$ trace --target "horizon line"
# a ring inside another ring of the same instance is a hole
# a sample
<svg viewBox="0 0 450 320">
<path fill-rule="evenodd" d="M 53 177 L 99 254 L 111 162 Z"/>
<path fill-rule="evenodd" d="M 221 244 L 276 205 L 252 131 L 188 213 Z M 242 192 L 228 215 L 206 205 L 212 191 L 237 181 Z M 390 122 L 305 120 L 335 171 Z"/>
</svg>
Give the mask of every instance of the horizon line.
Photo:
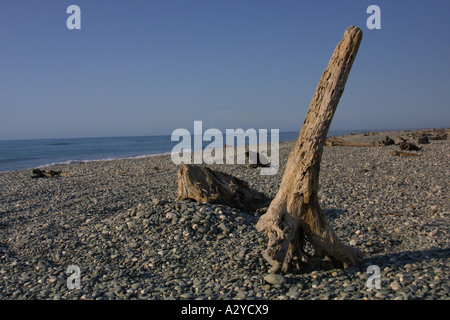
<svg viewBox="0 0 450 320">
<path fill-rule="evenodd" d="M 51 137 L 43 138 L 18 138 L 4 139 L 0 139 L 0 141 L 15 141 L 38 140 L 61 140 L 70 139 L 94 139 L 117 138 L 122 138 L 145 137 L 154 137 L 171 136 L 171 134 L 150 134 L 148 135 L 128 135 L 96 136 L 63 137 L 59 137 L 49 138 Z M 416 130 L 439 129 L 449 129 L 445 127 L 440 128 L 432 127 L 409 127 L 407 128 L 398 128 L 376 129 L 333 129 L 328 132 L 353 132 L 357 133 L 372 132 L 378 132 L 397 131 Z M 300 133 L 301 128 L 300 130 L 296 131 L 286 130 L 288 131 L 278 131 L 281 133 Z M 236 129 L 242 129 L 241 127 Z M 250 129 L 255 129 L 253 128 L 247 128 Z"/>
</svg>

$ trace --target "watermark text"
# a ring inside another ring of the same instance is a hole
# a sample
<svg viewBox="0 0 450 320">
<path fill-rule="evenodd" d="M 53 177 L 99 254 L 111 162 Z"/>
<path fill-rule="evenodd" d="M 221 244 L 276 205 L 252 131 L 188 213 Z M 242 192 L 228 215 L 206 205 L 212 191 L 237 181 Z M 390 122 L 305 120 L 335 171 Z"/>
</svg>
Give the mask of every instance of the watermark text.
<svg viewBox="0 0 450 320">
<path fill-rule="evenodd" d="M 245 164 L 247 157 L 249 160 L 249 164 L 262 164 L 261 175 L 273 175 L 278 172 L 279 164 L 279 129 L 270 129 L 270 157 L 268 153 L 268 129 L 259 129 L 258 132 L 254 129 L 226 129 L 225 140 L 226 144 L 224 148 L 223 134 L 219 129 L 211 128 L 203 132 L 202 121 L 194 121 L 194 132 L 193 139 L 189 130 L 182 128 L 174 130 L 171 136 L 171 141 L 180 141 L 172 150 L 171 156 L 174 163 L 178 164 L 210 164 L 229 164 Z M 203 142 L 210 142 L 204 149 Z M 248 153 L 245 146 L 248 140 Z"/>
</svg>

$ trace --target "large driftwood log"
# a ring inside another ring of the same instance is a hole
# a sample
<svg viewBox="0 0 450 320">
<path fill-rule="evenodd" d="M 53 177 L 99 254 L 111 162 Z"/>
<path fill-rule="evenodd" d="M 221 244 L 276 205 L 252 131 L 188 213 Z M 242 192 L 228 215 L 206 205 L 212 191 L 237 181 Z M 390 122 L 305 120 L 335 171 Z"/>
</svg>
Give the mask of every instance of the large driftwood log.
<svg viewBox="0 0 450 320">
<path fill-rule="evenodd" d="M 318 201 L 318 190 L 320 163 L 325 142 L 332 119 L 339 101 L 362 38 L 362 32 L 359 28 L 351 26 L 345 32 L 343 38 L 337 46 L 312 98 L 311 104 L 296 144 L 290 153 L 278 193 L 270 205 L 267 212 L 260 218 L 256 226 L 257 230 L 264 231 L 268 238 L 267 249 L 263 252 L 263 256 L 272 266 L 269 273 L 288 272 L 292 267 L 296 267 L 300 259 L 315 262 L 322 260 L 337 262 L 344 266 L 358 264 L 363 257 L 359 250 L 343 244 L 338 238 L 326 219 Z M 307 239 L 313 245 L 315 257 L 308 256 L 304 249 Z"/>
<path fill-rule="evenodd" d="M 224 204 L 247 211 L 252 212 L 260 208 L 269 206 L 270 200 L 264 194 L 253 189 L 248 186 L 247 182 L 222 172 L 215 171 L 207 167 L 183 164 L 178 171 L 178 191 L 177 200 L 191 199 L 200 202 L 207 202 L 215 204 Z"/>
</svg>

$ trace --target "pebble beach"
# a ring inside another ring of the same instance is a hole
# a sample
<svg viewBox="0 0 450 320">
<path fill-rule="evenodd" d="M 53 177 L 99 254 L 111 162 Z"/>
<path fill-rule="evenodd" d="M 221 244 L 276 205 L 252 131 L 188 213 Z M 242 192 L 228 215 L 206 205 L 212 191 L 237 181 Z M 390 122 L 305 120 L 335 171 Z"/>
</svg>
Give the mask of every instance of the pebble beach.
<svg viewBox="0 0 450 320">
<path fill-rule="evenodd" d="M 61 170 L 61 174 L 53 178 L 31 179 L 32 169 L 0 173 L 0 299 L 5 300 L 172 300 L 189 299 L 212 300 L 230 299 L 237 300 L 371 300 L 375 299 L 398 300 L 450 300 L 450 203 L 448 194 L 450 144 L 448 140 L 430 140 L 428 144 L 417 144 L 420 130 L 402 131 L 361 133 L 338 137 L 352 142 L 369 143 L 384 139 L 402 137 L 419 145 L 421 150 L 408 152 L 417 156 L 396 156 L 391 153 L 400 149 L 398 145 L 368 147 L 344 146 L 326 146 L 322 157 L 319 188 L 320 205 L 331 225 L 343 243 L 359 248 L 364 254 L 363 264 L 343 269 L 326 270 L 316 266 L 307 267 L 299 272 L 274 276 L 267 273 L 270 267 L 261 254 L 267 244 L 267 238 L 254 227 L 264 209 L 252 214 L 224 205 L 175 200 L 177 195 L 177 166 L 171 160 L 170 154 L 142 158 L 86 162 L 54 166 L 43 169 Z M 260 175 L 259 169 L 244 165 L 209 165 L 213 169 L 227 173 L 246 181 L 251 187 L 273 198 L 277 193 L 288 155 L 296 141 L 280 142 L 280 167 L 277 174 L 269 176 Z M 380 288 L 368 288 L 367 281 L 371 275 L 367 270 L 374 265 L 380 270 Z M 74 265 L 79 268 L 79 286 L 69 289 L 67 268 Z"/>
</svg>

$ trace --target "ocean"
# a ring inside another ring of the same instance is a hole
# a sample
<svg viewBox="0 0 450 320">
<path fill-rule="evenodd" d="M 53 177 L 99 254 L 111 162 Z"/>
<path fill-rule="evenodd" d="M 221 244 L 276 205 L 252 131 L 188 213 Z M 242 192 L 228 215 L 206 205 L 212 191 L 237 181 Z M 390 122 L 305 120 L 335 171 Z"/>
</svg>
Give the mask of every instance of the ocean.
<svg viewBox="0 0 450 320">
<path fill-rule="evenodd" d="M 171 135 L 163 135 L 159 136 L 108 137 L 94 138 L 43 139 L 17 140 L 0 140 L 0 172 L 28 169 L 44 166 L 60 164 L 67 164 L 80 162 L 117 159 L 142 157 L 170 153 L 173 147 L 179 143 L 179 141 L 171 141 Z M 299 132 L 279 132 L 279 141 L 283 141 L 296 140 Z M 330 131 L 328 135 L 333 136 L 350 133 L 351 131 L 338 130 L 340 131 Z M 204 147 L 212 142 L 207 141 L 202 143 Z M 267 137 L 270 143 L 270 130 Z"/>
</svg>

